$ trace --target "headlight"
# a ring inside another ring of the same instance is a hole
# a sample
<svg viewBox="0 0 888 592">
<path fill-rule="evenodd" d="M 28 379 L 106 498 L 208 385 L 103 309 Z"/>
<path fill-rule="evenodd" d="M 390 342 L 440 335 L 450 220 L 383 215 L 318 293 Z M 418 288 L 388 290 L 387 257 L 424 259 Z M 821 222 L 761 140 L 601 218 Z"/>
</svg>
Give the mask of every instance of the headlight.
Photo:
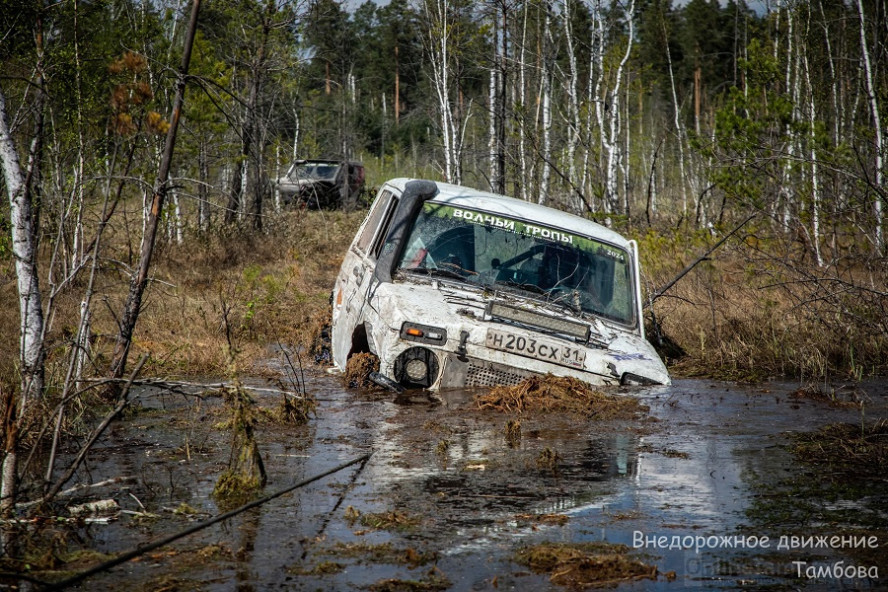
<svg viewBox="0 0 888 592">
<path fill-rule="evenodd" d="M 396 359 L 394 365 L 394 378 L 402 385 L 409 388 L 428 388 L 436 381 L 439 369 L 438 359 L 434 352 L 426 348 L 420 347 L 412 347 L 400 354 Z"/>
<path fill-rule="evenodd" d="M 443 345 L 447 339 L 447 334 L 445 329 L 437 327 L 408 322 L 405 322 L 402 326 L 400 332 L 401 339 L 422 343 L 437 345 Z"/>
</svg>

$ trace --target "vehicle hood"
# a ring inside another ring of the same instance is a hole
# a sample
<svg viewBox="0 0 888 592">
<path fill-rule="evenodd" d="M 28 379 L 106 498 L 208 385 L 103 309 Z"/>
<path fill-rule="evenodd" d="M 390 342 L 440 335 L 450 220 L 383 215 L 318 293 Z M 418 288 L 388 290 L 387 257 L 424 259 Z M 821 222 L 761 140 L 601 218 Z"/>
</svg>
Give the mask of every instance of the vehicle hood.
<svg viewBox="0 0 888 592">
<path fill-rule="evenodd" d="M 517 326 L 503 323 L 484 314 L 488 304 L 492 300 L 554 318 L 566 318 L 565 313 L 556 307 L 547 307 L 536 301 L 518 297 L 508 293 L 463 288 L 456 282 L 412 278 L 380 283 L 372 291 L 368 304 L 378 312 L 377 318 L 386 320 L 388 334 L 395 338 L 404 323 L 408 322 L 442 328 L 447 332 L 447 350 L 453 350 L 463 331 L 468 333 L 468 343 L 483 349 L 488 328 L 534 332 L 545 338 L 568 343 L 573 339 L 541 327 Z M 619 377 L 625 372 L 639 374 L 659 383 L 669 384 L 669 377 L 664 365 L 650 344 L 637 332 L 619 328 L 595 318 L 585 320 L 574 317 L 576 321 L 587 324 L 590 329 L 590 338 L 587 346 L 590 353 L 586 363 L 587 371 Z"/>
</svg>

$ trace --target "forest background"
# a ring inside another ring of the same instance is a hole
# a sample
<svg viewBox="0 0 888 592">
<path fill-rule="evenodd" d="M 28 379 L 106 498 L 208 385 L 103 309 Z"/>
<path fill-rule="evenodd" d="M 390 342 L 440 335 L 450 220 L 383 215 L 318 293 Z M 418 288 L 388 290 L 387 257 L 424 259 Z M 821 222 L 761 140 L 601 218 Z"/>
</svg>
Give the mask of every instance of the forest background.
<svg viewBox="0 0 888 592">
<path fill-rule="evenodd" d="M 363 160 L 370 190 L 394 175 L 434 178 L 504 193 L 596 219 L 640 241 L 648 332 L 675 372 L 753 380 L 789 375 L 827 390 L 831 379 L 852 380 L 885 372 L 888 355 L 888 290 L 886 286 L 884 105 L 888 90 L 888 6 L 884 0 L 770 2 L 756 13 L 743 2 L 634 0 L 607 3 L 594 0 L 393 0 L 384 7 L 368 1 L 351 11 L 335 0 L 306 2 L 271 0 L 66 0 L 0 0 L 0 145 L 7 202 L 0 206 L 0 398 L 4 431 L 4 505 L 8 506 L 19 441 L 62 430 L 100 376 L 120 385 L 137 353 L 142 371 L 169 376 L 222 375 L 259 370 L 268 343 L 308 344 L 324 319 L 333 275 L 364 211 L 292 211 L 283 207 L 272 184 L 295 157 Z M 677 284 L 664 289 L 688 264 L 696 264 Z"/>
</svg>

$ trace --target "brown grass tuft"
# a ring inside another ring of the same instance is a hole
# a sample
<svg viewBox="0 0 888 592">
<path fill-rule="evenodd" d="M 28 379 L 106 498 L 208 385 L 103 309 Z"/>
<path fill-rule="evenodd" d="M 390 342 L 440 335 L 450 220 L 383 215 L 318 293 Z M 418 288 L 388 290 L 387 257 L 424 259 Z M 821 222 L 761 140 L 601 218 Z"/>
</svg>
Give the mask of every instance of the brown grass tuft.
<svg viewBox="0 0 888 592">
<path fill-rule="evenodd" d="M 638 559 L 628 556 L 628 546 L 603 543 L 565 544 L 557 543 L 544 543 L 527 547 L 518 552 L 516 561 L 529 567 L 535 572 L 551 574 L 550 579 L 552 583 L 574 589 L 614 585 L 618 583 L 648 579 L 656 580 L 658 571 L 656 566 L 647 565 Z"/>
<path fill-rule="evenodd" d="M 374 354 L 367 352 L 352 355 L 348 360 L 344 377 L 345 381 L 349 388 L 370 388 L 375 385 L 369 378 L 370 373 L 379 371 L 379 358 Z"/>
<path fill-rule="evenodd" d="M 603 420 L 616 419 L 631 419 L 647 409 L 635 399 L 627 396 L 608 395 L 594 389 L 587 384 L 575 378 L 548 375 L 530 377 L 515 386 L 497 386 L 487 393 L 475 397 L 478 408 L 513 413 L 534 413 L 565 412 Z"/>
</svg>

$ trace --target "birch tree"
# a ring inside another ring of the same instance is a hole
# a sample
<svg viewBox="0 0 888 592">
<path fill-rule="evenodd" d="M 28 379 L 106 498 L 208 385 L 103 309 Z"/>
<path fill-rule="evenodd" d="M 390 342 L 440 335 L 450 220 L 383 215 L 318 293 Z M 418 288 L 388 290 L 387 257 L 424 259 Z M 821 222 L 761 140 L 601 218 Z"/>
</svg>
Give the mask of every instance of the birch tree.
<svg viewBox="0 0 888 592">
<path fill-rule="evenodd" d="M 10 222 L 12 237 L 12 251 L 15 262 L 20 313 L 20 390 L 18 396 L 6 395 L 4 403 L 6 408 L 2 418 L 5 435 L 4 439 L 0 488 L 0 515 L 6 514 L 14 505 L 17 480 L 17 423 L 27 411 L 32 400 L 42 396 L 44 385 L 43 313 L 39 288 L 37 261 L 37 224 L 35 219 L 29 180 L 35 172 L 33 166 L 28 169 L 27 176 L 23 173 L 8 118 L 5 94 L 0 87 L 0 154 L 10 207 Z"/>
<path fill-rule="evenodd" d="M 567 123 L 568 127 L 565 157 L 567 162 L 569 179 L 571 184 L 577 184 L 577 175 L 575 157 L 576 149 L 580 139 L 579 135 L 581 126 L 580 118 L 578 94 L 579 75 L 574 37 L 574 32 L 572 28 L 572 10 L 570 0 L 563 0 L 563 19 L 565 40 L 567 45 L 568 71 L 567 89 L 568 99 L 568 110 Z M 577 198 L 574 202 L 574 208 L 579 212 L 583 211 L 583 204 L 581 199 Z"/>
<path fill-rule="evenodd" d="M 462 160 L 464 123 L 458 102 L 458 81 L 455 71 L 455 61 L 458 57 L 458 49 L 457 45 L 459 26 L 450 0 L 425 0 L 423 4 L 427 27 L 424 42 L 430 57 L 431 72 L 443 147 L 444 160 L 443 175 L 446 181 L 458 184 L 462 183 Z"/>
<path fill-rule="evenodd" d="M 542 167 L 538 203 L 545 204 L 549 199 L 551 167 L 552 97 L 552 84 L 554 53 L 551 30 L 551 11 L 549 0 L 542 0 L 541 5 L 544 15 L 544 24 L 541 36 L 541 52 L 540 61 L 542 65 L 540 80 L 539 95 L 537 101 L 541 107 L 542 145 Z"/>
<path fill-rule="evenodd" d="M 875 134 L 875 144 L 874 148 L 875 156 L 875 186 L 877 190 L 874 200 L 875 234 L 875 244 L 877 252 L 881 252 L 884 245 L 882 223 L 882 197 L 881 192 L 884 187 L 884 174 L 883 169 L 884 165 L 883 154 L 884 149 L 879 104 L 874 82 L 874 72 L 866 32 L 866 19 L 864 11 L 863 0 L 857 0 L 857 4 L 860 26 L 860 40 L 863 68 L 863 73 Z"/>
<path fill-rule="evenodd" d="M 628 30 L 625 51 L 615 72 L 615 80 L 613 86 L 609 91 L 610 100 L 608 129 L 604 139 L 605 150 L 607 157 L 606 180 L 606 200 L 609 211 L 616 211 L 620 202 L 618 192 L 618 178 L 623 156 L 620 149 L 621 133 L 621 116 L 620 97 L 623 74 L 631 53 L 634 40 L 634 18 L 635 0 L 631 0 L 628 6 L 624 10 L 624 15 L 628 26 Z"/>
</svg>

